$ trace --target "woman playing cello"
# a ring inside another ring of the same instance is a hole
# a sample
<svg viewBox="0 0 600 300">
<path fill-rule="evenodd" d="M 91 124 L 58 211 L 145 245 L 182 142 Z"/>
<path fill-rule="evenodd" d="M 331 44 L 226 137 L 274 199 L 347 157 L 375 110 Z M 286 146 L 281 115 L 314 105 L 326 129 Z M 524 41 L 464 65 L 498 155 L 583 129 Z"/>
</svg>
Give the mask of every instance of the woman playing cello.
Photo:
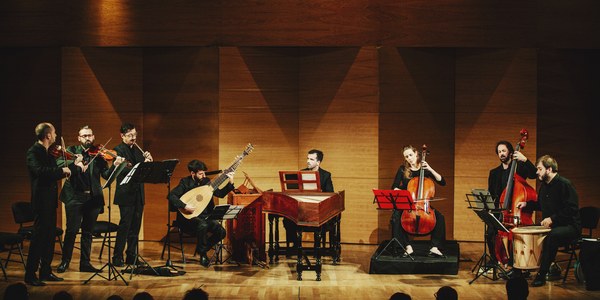
<svg viewBox="0 0 600 300">
<path fill-rule="evenodd" d="M 432 181 L 441 186 L 445 186 L 445 179 L 437 172 L 424 160 L 415 147 L 408 145 L 403 148 L 403 155 L 405 159 L 404 164 L 400 166 L 396 174 L 392 187 L 392 189 L 406 189 L 413 185 L 410 181 L 418 180 L 422 172 L 426 181 Z M 444 216 L 437 210 L 431 208 L 429 213 L 434 213 L 434 220 L 435 224 L 431 232 L 431 244 L 429 256 L 436 257 L 442 257 L 444 256 L 440 250 L 445 239 L 445 223 Z M 398 226 L 392 231 L 398 234 L 396 237 L 406 249 L 404 256 L 411 255 L 414 251 L 408 239 L 408 233 L 402 225 L 401 227 L 400 215 L 408 211 L 395 211 L 392 217 L 392 226 Z"/>
</svg>

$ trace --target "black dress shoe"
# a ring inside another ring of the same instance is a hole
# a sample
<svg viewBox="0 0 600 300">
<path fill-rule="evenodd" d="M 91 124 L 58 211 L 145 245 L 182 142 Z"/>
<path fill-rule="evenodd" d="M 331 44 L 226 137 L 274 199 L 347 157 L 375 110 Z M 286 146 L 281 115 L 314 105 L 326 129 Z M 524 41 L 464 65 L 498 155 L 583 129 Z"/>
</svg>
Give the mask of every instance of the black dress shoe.
<svg viewBox="0 0 600 300">
<path fill-rule="evenodd" d="M 546 281 L 546 276 L 547 275 L 538 273 L 535 277 L 531 285 L 533 287 L 539 287 L 545 285 Z"/>
<path fill-rule="evenodd" d="M 201 253 L 200 256 L 200 264 L 203 266 L 208 268 L 210 264 L 210 260 L 207 255 L 206 253 Z"/>
<path fill-rule="evenodd" d="M 122 267 L 124 266 L 124 262 L 122 257 L 113 257 L 112 260 L 112 264 L 117 267 Z"/>
<path fill-rule="evenodd" d="M 92 273 L 101 272 L 101 270 L 96 268 L 89 263 L 82 263 L 84 264 L 80 264 L 80 269 L 79 267 L 80 272 L 88 272 Z"/>
<path fill-rule="evenodd" d="M 44 286 L 47 284 L 41 281 L 36 278 L 27 278 L 23 281 L 27 284 L 33 286 Z"/>
<path fill-rule="evenodd" d="M 60 265 L 57 268 L 57 272 L 60 273 L 64 273 L 69 267 L 69 261 L 62 261 Z"/>
<path fill-rule="evenodd" d="M 64 279 L 59 277 L 52 273 L 50 273 L 50 274 L 42 276 L 40 276 L 40 281 L 51 281 L 55 282 L 59 281 L 63 281 Z"/>
</svg>

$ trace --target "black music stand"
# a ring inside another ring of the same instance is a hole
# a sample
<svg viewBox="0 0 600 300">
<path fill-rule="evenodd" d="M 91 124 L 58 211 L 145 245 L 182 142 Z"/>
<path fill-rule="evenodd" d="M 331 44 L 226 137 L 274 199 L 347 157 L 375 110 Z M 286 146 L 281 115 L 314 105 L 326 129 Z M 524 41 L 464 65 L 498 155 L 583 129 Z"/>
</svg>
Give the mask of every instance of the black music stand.
<svg viewBox="0 0 600 300">
<path fill-rule="evenodd" d="M 487 252 L 488 228 L 492 228 L 497 231 L 510 232 L 492 213 L 501 211 L 501 209 L 496 209 L 491 205 L 495 202 L 491 195 L 482 193 L 472 194 L 466 194 L 467 200 L 466 200 L 469 204 L 469 208 L 473 210 L 484 223 L 484 249 L 482 255 L 472 270 L 472 272 L 477 269 L 477 275 L 468 283 L 470 284 L 477 280 L 479 277 L 483 276 L 494 281 L 499 279 L 498 273 L 502 273 L 506 279 L 508 277 L 506 272 L 498 263 L 493 264 L 489 263 L 495 261 Z M 491 278 L 486 275 L 489 270 L 493 270 L 492 276 Z"/>
<path fill-rule="evenodd" d="M 125 177 L 120 184 L 127 184 L 131 182 L 136 183 L 167 183 L 169 191 L 170 193 L 170 178 L 176 166 L 179 162 L 179 159 L 171 159 L 158 162 L 145 162 L 136 164 L 132 169 Z M 154 268 L 150 266 L 144 258 L 139 253 L 137 244 L 136 247 L 136 257 L 133 266 L 137 266 L 138 259 L 142 261 L 155 275 L 160 275 Z M 130 270 L 130 279 L 135 271 L 132 265 L 127 265 L 125 271 Z"/>
<path fill-rule="evenodd" d="M 234 220 L 245 206 L 240 205 L 236 205 L 224 204 L 215 206 L 212 212 L 206 218 L 206 220 L 217 220 L 221 225 L 224 220 Z M 230 250 L 224 245 L 221 239 L 215 246 L 215 250 L 212 256 L 209 261 L 209 266 L 215 264 L 223 264 L 227 262 L 232 258 L 232 254 Z M 223 250 L 228 253 L 228 257 L 224 262 L 223 257 Z"/>
<path fill-rule="evenodd" d="M 126 285 L 128 285 L 128 283 L 122 275 L 112 263 L 111 254 L 111 233 L 109 230 L 107 234 L 108 244 L 108 259 L 106 264 L 83 283 L 83 284 L 87 284 L 94 276 L 99 276 L 109 281 L 114 280 L 121 278 Z M 123 170 L 126 167 L 127 163 L 123 162 L 119 166 L 115 167 L 103 186 L 102 189 L 108 188 L 108 203 L 107 207 L 108 213 L 108 223 L 112 222 L 111 221 L 111 187 L 110 189 L 112 183 Z M 108 277 L 102 276 L 101 272 L 108 267 Z"/>
<path fill-rule="evenodd" d="M 394 215 L 398 215 L 399 210 L 406 210 L 415 209 L 415 204 L 409 191 L 405 190 L 379 190 L 373 189 L 374 197 L 373 203 L 377 203 L 379 209 L 386 210 L 392 209 L 393 211 L 392 215 L 390 219 L 390 223 L 392 230 L 392 237 L 382 250 L 378 253 L 375 259 L 378 259 L 380 255 L 389 250 L 386 249 L 391 246 L 394 247 L 393 244 L 397 244 L 404 251 L 401 253 L 406 253 L 406 249 L 396 237 L 397 233 L 395 229 L 394 220 Z M 396 248 L 390 252 L 393 256 L 397 256 L 398 252 Z M 414 261 L 414 258 L 409 254 L 407 254 L 410 259 Z"/>
</svg>

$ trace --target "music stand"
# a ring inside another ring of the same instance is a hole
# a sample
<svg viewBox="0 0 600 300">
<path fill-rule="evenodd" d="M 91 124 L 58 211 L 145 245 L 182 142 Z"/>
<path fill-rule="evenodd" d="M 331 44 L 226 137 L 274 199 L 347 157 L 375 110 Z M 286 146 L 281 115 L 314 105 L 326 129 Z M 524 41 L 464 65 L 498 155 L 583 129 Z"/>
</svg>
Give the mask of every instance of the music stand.
<svg viewBox="0 0 600 300">
<path fill-rule="evenodd" d="M 466 194 L 470 209 L 472 209 L 484 223 L 484 249 L 482 255 L 474 267 L 472 271 L 476 269 L 478 270 L 476 276 L 468 283 L 470 284 L 477 280 L 479 277 L 483 276 L 494 281 L 498 279 L 498 272 L 502 273 L 506 279 L 508 277 L 506 271 L 496 263 L 490 266 L 490 262 L 496 261 L 487 253 L 488 228 L 492 228 L 496 231 L 510 232 L 492 213 L 500 211 L 502 210 L 493 208 L 489 209 L 490 203 L 494 203 L 492 196 L 488 194 L 480 193 Z M 486 275 L 489 270 L 493 270 L 492 279 Z"/>
<path fill-rule="evenodd" d="M 170 193 L 170 178 L 175 168 L 179 161 L 178 159 L 170 159 L 159 162 L 144 162 L 136 164 L 125 177 L 120 184 L 137 183 L 166 183 Z M 139 253 L 137 244 L 136 246 L 136 257 L 133 265 L 137 266 L 138 258 L 157 275 L 160 275 L 154 268 L 150 266 L 144 258 Z M 128 265 L 125 270 L 131 269 L 130 279 L 133 276 L 134 268 Z M 172 265 L 168 266 L 172 268 Z"/>
<path fill-rule="evenodd" d="M 387 251 L 387 248 L 395 244 L 399 245 L 403 252 L 407 254 L 410 259 L 414 261 L 414 259 L 411 255 L 407 253 L 405 248 L 396 237 L 397 234 L 394 223 L 394 215 L 398 215 L 398 210 L 405 210 L 416 209 L 415 204 L 409 191 L 405 190 L 379 190 L 373 189 L 374 197 L 373 203 L 377 203 L 379 209 L 386 210 L 392 209 L 393 211 L 392 215 L 390 219 L 390 223 L 392 230 L 392 237 L 382 250 L 377 255 L 374 259 L 378 259 L 380 255 Z M 397 251 L 392 251 L 392 256 L 397 256 Z"/>
<path fill-rule="evenodd" d="M 316 191 L 321 191 L 320 175 L 318 171 L 279 171 L 280 183 L 282 192 L 291 191 L 295 192 Z"/>
<path fill-rule="evenodd" d="M 113 280 L 117 280 L 117 278 L 121 278 L 126 285 L 128 285 L 128 283 L 122 275 L 112 263 L 111 254 L 111 231 L 109 230 L 107 234 L 108 244 L 108 258 L 107 263 L 82 284 L 87 284 L 94 276 L 99 276 L 109 281 Z M 126 167 L 127 163 L 123 162 L 119 166 L 115 167 L 103 186 L 102 185 L 102 189 L 108 188 L 108 203 L 107 207 L 108 213 L 108 223 L 112 222 L 111 221 L 111 185 L 117 177 L 123 170 Z M 101 272 L 108 267 L 108 277 L 102 276 Z"/>
<path fill-rule="evenodd" d="M 224 204 L 215 206 L 212 212 L 206 218 L 206 220 L 217 220 L 222 225 L 223 220 L 231 220 L 235 219 L 245 206 L 239 205 Z M 210 258 L 208 266 L 215 264 L 223 264 L 230 260 L 232 256 L 231 251 L 227 249 L 221 239 L 215 246 L 215 250 L 212 257 Z M 223 261 L 223 249 L 229 254 L 227 260 Z"/>
</svg>

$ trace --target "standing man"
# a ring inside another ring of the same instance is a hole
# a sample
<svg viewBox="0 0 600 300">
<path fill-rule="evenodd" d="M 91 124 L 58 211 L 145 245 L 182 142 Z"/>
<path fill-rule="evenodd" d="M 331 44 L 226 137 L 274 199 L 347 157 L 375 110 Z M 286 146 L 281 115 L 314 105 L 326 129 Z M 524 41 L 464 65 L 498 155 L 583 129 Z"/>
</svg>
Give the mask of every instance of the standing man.
<svg viewBox="0 0 600 300">
<path fill-rule="evenodd" d="M 93 228 L 99 214 L 104 206 L 104 198 L 100 180 L 100 176 L 107 180 L 110 175 L 111 169 L 109 169 L 107 161 L 94 144 L 95 137 L 91 128 L 86 125 L 81 128 L 78 133 L 78 138 L 80 145 L 67 147 L 67 151 L 83 159 L 77 163 L 72 162 L 68 166 L 72 173 L 70 180 L 66 181 L 61 192 L 61 201 L 65 203 L 66 219 L 66 231 L 61 264 L 57 268 L 57 273 L 63 273 L 68 269 L 72 256 L 76 235 L 81 227 L 81 252 L 79 268 L 80 272 L 98 272 L 99 270 L 90 264 L 90 258 Z M 122 161 L 122 157 L 117 157 L 113 165 L 118 166 Z M 57 162 L 59 166 L 64 164 L 64 160 L 61 156 Z"/>
<path fill-rule="evenodd" d="M 324 155 L 322 151 L 316 149 L 308 150 L 307 159 L 307 168 L 300 170 L 303 171 L 317 171 L 319 172 L 321 191 L 324 192 L 334 192 L 334 189 L 331 176 L 331 173 L 321 168 L 320 165 L 323 160 Z M 297 226 L 294 222 L 287 218 L 284 218 L 283 221 L 284 228 L 286 229 L 286 240 L 292 242 L 294 248 L 296 248 L 297 238 Z"/>
<path fill-rule="evenodd" d="M 499 208 L 501 195 L 508 183 L 511 162 L 516 159 L 516 174 L 525 179 L 536 179 L 536 167 L 524 154 L 519 151 L 515 151 L 511 143 L 507 141 L 498 141 L 495 148 L 497 156 L 500 161 L 500 165 L 490 171 L 488 178 L 488 190 L 495 201 L 495 207 Z M 487 232 L 488 238 L 487 242 L 490 255 L 492 260 L 490 263 L 494 265 L 498 263 L 495 249 L 497 232 L 493 227 L 489 227 Z M 512 267 L 513 262 L 512 251 L 508 251 L 505 263 Z M 498 220 L 502 221 L 502 214 L 495 214 Z M 514 271 L 511 269 L 508 273 L 509 277 L 513 275 Z"/>
<path fill-rule="evenodd" d="M 129 172 L 137 163 L 154 161 L 151 155 L 148 151 L 142 152 L 140 147 L 136 144 L 137 136 L 137 132 L 135 126 L 130 123 L 123 123 L 120 129 L 120 134 L 123 142 L 114 148 L 119 157 L 123 157 L 128 164 L 124 171 L 119 174 L 116 187 L 114 204 L 118 205 L 120 210 L 120 220 L 115 242 L 114 255 L 112 259 L 113 265 L 119 267 L 124 266 L 123 252 L 127 242 L 127 258 L 125 262 L 129 265 L 135 264 L 137 260 L 137 243 L 143 215 L 144 203 L 144 183 L 130 183 L 123 185 L 119 184 Z"/>
<path fill-rule="evenodd" d="M 49 123 L 45 122 L 37 125 L 35 131 L 38 140 L 27 150 L 26 161 L 31 184 L 31 202 L 35 216 L 34 225 L 34 230 L 29 249 L 24 279 L 25 283 L 34 286 L 43 286 L 47 284 L 43 281 L 59 281 L 63 280 L 52 273 L 51 264 L 53 258 L 56 232 L 56 211 L 58 204 L 58 186 L 57 181 L 72 174 L 68 167 L 57 167 L 55 158 L 48 153 L 48 149 L 56 140 L 56 134 L 54 126 Z M 39 267 L 39 278 L 35 275 Z"/>
<path fill-rule="evenodd" d="M 558 165 L 555 159 L 547 154 L 538 159 L 536 165 L 538 178 L 541 182 L 539 190 L 537 202 L 521 202 L 516 205 L 521 208 L 530 205 L 534 205 L 536 210 L 541 210 L 542 214 L 542 218 L 541 225 L 551 230 L 543 242 L 542 250 L 540 260 L 540 268 L 532 283 L 533 288 L 545 285 L 546 281 L 546 276 L 560 246 L 567 244 L 579 237 L 581 232 L 581 222 L 579 213 L 578 196 L 572 184 L 567 178 L 563 177 L 558 174 Z"/>
<path fill-rule="evenodd" d="M 177 216 L 177 221 L 182 231 L 197 236 L 196 252 L 200 255 L 200 263 L 205 267 L 209 266 L 210 261 L 207 255 L 208 251 L 226 236 L 226 231 L 219 221 L 207 219 L 215 207 L 212 197 L 205 210 L 198 216 L 190 219 L 185 218 L 182 214 L 181 209 L 189 214 L 195 213 L 196 207 L 185 203 L 181 200 L 181 196 L 194 188 L 210 184 L 210 180 L 206 177 L 205 172 L 207 168 L 203 162 L 198 160 L 193 160 L 188 163 L 188 169 L 191 175 L 181 179 L 179 184 L 172 190 L 168 196 L 170 204 L 179 209 Z M 234 172 L 226 174 L 230 179 L 226 186 L 214 190 L 213 195 L 223 199 L 230 191 L 234 190 L 233 180 Z"/>
</svg>

